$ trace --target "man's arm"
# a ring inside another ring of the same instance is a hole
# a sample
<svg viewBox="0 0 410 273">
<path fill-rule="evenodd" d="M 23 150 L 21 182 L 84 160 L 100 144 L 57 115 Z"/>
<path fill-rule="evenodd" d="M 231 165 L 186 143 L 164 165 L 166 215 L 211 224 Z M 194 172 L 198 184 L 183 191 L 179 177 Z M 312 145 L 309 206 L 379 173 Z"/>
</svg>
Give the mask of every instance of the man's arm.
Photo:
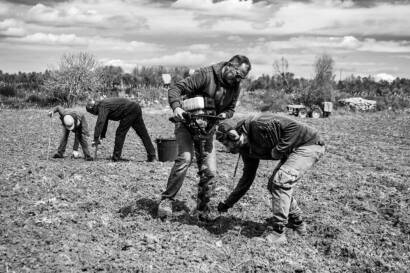
<svg viewBox="0 0 410 273">
<path fill-rule="evenodd" d="M 54 113 L 58 112 L 62 118 L 63 115 L 64 117 L 65 109 L 61 106 L 55 106 L 57 107 L 53 108 L 53 110 L 49 112 L 50 116 L 51 117 Z"/>
<path fill-rule="evenodd" d="M 259 163 L 259 159 L 248 158 L 250 157 L 243 155 L 242 155 L 244 164 L 243 173 L 243 174 L 234 190 L 232 192 L 229 196 L 224 202 L 227 207 L 227 208 L 231 208 L 249 189 L 253 182 L 256 175 L 257 170 Z"/>
<path fill-rule="evenodd" d="M 108 123 L 109 121 L 107 118 L 106 120 L 103 127 L 101 134 L 101 139 L 106 138 L 106 132 L 108 127 Z"/>
<path fill-rule="evenodd" d="M 168 98 L 170 106 L 174 111 L 178 107 L 182 108 L 181 95 L 188 95 L 197 93 L 200 94 L 200 92 L 207 83 L 208 81 L 207 72 L 202 69 L 190 76 L 180 81 L 171 87 L 168 92 Z"/>
<path fill-rule="evenodd" d="M 103 129 L 104 125 L 105 124 L 108 117 L 108 109 L 105 108 L 103 104 L 102 106 L 101 103 L 99 106 L 97 122 L 96 123 L 94 133 L 94 141 L 98 141 Z"/>
<path fill-rule="evenodd" d="M 239 96 L 240 93 L 239 84 L 238 85 L 235 89 L 235 94 L 232 99 L 231 103 L 227 106 L 223 112 L 224 114 L 225 112 L 226 116 L 225 118 L 230 118 L 234 115 L 235 109 Z"/>
</svg>

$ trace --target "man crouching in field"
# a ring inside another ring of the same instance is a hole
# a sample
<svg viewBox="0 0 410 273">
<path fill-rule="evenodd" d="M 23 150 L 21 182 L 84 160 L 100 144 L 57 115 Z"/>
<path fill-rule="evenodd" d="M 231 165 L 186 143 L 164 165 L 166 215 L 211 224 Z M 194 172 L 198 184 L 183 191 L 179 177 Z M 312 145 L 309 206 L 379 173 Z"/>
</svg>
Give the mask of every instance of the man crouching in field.
<svg viewBox="0 0 410 273">
<path fill-rule="evenodd" d="M 78 147 L 80 142 L 84 155 L 86 161 L 92 161 L 93 159 L 90 155 L 88 148 L 87 138 L 89 135 L 87 123 L 84 114 L 75 111 L 69 110 L 65 110 L 62 106 L 58 106 L 48 113 L 51 119 L 54 113 L 58 112 L 63 126 L 63 135 L 60 142 L 57 153 L 52 158 L 63 158 L 65 151 L 69 135 L 71 131 L 75 133 L 75 138 L 72 155 L 75 159 L 79 157 Z"/>
<path fill-rule="evenodd" d="M 273 216 L 270 220 L 273 230 L 267 239 L 272 242 L 279 243 L 286 242 L 284 231 L 285 227 L 289 227 L 301 235 L 306 234 L 306 226 L 302 217 L 302 212 L 293 196 L 293 188 L 295 184 L 307 170 L 311 168 L 322 156 L 325 150 L 324 145 L 315 129 L 286 117 L 269 113 L 262 113 L 240 121 L 236 124 L 226 121 L 220 124 L 216 133 L 216 138 L 232 153 L 240 153 L 244 163 L 243 174 L 236 187 L 224 202 L 219 203 L 218 212 L 225 212 L 230 208 L 247 192 L 254 180 L 260 160 L 280 160 L 269 179 L 268 188 L 272 197 L 272 208 Z"/>
<path fill-rule="evenodd" d="M 114 162 L 122 160 L 121 159 L 122 150 L 126 135 L 131 126 L 133 128 L 142 141 L 147 153 L 147 161 L 151 162 L 156 160 L 156 152 L 146 128 L 143 120 L 141 108 L 139 104 L 125 98 L 118 98 L 115 97 L 109 98 L 97 102 L 93 101 L 87 103 L 86 108 L 87 112 L 98 116 L 94 132 L 94 138 L 93 145 L 97 145 L 100 144 L 100 139 L 105 138 L 109 120 L 120 121 L 119 125 L 116 131 L 114 149 L 112 159 Z"/>
</svg>

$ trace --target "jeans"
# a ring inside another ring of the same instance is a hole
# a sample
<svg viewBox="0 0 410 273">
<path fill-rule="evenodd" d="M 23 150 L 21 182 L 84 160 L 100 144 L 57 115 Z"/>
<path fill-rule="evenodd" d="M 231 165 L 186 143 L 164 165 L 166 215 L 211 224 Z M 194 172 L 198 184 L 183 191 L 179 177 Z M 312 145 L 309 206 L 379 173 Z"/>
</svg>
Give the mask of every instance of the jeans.
<svg viewBox="0 0 410 273">
<path fill-rule="evenodd" d="M 202 141 L 197 138 L 193 138 L 185 126 L 181 123 L 176 123 L 175 128 L 175 134 L 178 150 L 178 155 L 171 170 L 168 180 L 166 189 L 162 194 L 162 199 L 173 199 L 179 191 L 182 185 L 188 169 L 192 162 L 194 152 L 197 159 L 200 180 L 198 184 L 198 192 L 197 209 L 201 211 L 208 211 L 208 202 L 213 192 L 216 170 L 216 155 L 213 143 L 213 134 Z"/>
<path fill-rule="evenodd" d="M 84 155 L 85 158 L 91 157 L 90 154 L 88 147 L 87 139 L 88 135 L 88 131 L 85 130 L 83 126 L 80 126 L 75 132 L 74 130 L 75 136 L 75 138 L 73 148 L 74 151 L 78 151 L 79 144 L 82 144 L 81 145 Z M 58 149 L 58 154 L 62 155 L 63 156 L 65 152 L 68 139 L 70 133 L 71 132 L 64 127 L 63 128 L 63 135 L 60 142 Z"/>
<path fill-rule="evenodd" d="M 156 157 L 156 152 L 146 128 L 145 124 L 143 120 L 141 108 L 137 104 L 134 111 L 121 120 L 118 127 L 116 131 L 115 141 L 113 155 L 113 159 L 120 159 L 121 157 L 123 146 L 125 139 L 126 135 L 131 127 L 134 129 L 137 134 L 141 139 L 148 155 L 148 159 Z"/>
<path fill-rule="evenodd" d="M 284 227 L 288 222 L 288 218 L 296 219 L 302 216 L 302 212 L 298 205 L 296 200 L 293 196 L 293 188 L 295 184 L 307 170 L 311 168 L 323 155 L 325 151 L 324 146 L 316 145 L 310 145 L 306 146 L 302 146 L 295 149 L 287 158 L 282 160 L 274 170 L 269 182 L 268 187 L 272 197 L 272 213 L 273 211 L 272 223 L 279 227 Z"/>
</svg>

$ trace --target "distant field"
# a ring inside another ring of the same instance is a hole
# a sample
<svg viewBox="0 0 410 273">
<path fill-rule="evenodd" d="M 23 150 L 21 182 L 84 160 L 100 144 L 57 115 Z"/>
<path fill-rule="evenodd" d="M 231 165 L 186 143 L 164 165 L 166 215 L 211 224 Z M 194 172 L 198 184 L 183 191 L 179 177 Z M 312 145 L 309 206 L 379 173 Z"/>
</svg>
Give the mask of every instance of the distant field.
<svg viewBox="0 0 410 273">
<path fill-rule="evenodd" d="M 174 220 L 164 222 L 156 218 L 155 213 L 160 193 L 164 189 L 172 162 L 145 163 L 146 155 L 141 142 L 133 130 L 129 131 L 122 154 L 130 162 L 114 163 L 106 160 L 112 153 L 116 122 L 110 122 L 106 141 L 100 149 L 98 162 L 86 162 L 81 159 L 46 159 L 50 121 L 46 116 L 46 110 L 0 110 L 0 206 L 0 272 L 252 272 L 409 272 L 410 265 L 410 113 L 379 113 L 335 115 L 328 119 L 304 120 L 322 132 L 327 143 L 327 154 L 297 185 L 296 194 L 308 222 L 308 236 L 301 238 L 288 230 L 288 244 L 276 248 L 265 240 L 266 231 L 265 219 L 271 216 L 269 195 L 266 187 L 268 178 L 275 162 L 262 161 L 254 184 L 246 196 L 229 211 L 210 224 L 201 224 L 183 211 L 194 209 L 196 192 L 196 165 L 190 168 L 183 188 L 178 197 L 177 208 L 182 210 Z M 242 171 L 232 178 L 237 157 L 222 152 L 222 147 L 218 145 L 218 169 L 219 187 L 215 203 L 223 199 L 238 181 Z M 173 128 L 167 117 L 171 111 L 150 110 L 144 109 L 144 118 L 152 138 L 173 136 Z M 56 149 L 61 135 L 60 122 L 56 116 L 52 121 L 50 156 Z M 95 117 L 87 114 L 91 133 L 95 124 Z M 71 155 L 73 139 L 71 135 L 66 155 Z"/>
</svg>

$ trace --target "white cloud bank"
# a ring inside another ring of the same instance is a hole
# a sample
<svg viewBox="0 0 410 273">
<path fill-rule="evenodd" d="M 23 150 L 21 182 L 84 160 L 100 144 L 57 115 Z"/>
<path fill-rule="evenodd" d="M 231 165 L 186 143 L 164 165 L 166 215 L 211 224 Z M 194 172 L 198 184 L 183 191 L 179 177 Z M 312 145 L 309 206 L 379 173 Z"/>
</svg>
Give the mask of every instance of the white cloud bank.
<svg viewBox="0 0 410 273">
<path fill-rule="evenodd" d="M 376 81 L 380 81 L 384 80 L 385 81 L 391 82 L 397 78 L 392 75 L 385 73 L 378 73 L 380 74 L 376 74 L 374 77 Z"/>
</svg>

